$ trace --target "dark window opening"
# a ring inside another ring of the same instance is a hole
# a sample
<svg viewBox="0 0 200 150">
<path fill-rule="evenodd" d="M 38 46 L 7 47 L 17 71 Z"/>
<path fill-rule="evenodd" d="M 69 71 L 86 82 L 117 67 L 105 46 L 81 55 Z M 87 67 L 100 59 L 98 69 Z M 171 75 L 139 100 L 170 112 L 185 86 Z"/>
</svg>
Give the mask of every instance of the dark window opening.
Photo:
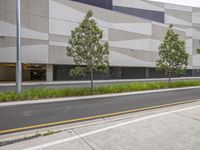
<svg viewBox="0 0 200 150">
<path fill-rule="evenodd" d="M 87 4 L 90 5 L 99 7 L 107 9 L 112 10 L 112 0 L 71 0 L 74 1 Z"/>
<path fill-rule="evenodd" d="M 164 12 L 159 11 L 155 11 L 142 9 L 132 8 L 117 6 L 113 6 L 113 10 L 116 11 L 127 14 L 143 18 L 154 21 L 162 23 L 164 23 Z"/>
</svg>

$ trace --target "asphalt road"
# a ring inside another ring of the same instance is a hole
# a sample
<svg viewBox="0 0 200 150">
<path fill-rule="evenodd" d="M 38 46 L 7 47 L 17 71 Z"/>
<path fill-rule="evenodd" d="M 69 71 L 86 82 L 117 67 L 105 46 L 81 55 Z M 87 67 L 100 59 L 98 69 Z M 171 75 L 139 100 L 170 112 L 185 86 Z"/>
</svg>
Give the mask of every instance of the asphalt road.
<svg viewBox="0 0 200 150">
<path fill-rule="evenodd" d="M 11 106 L 0 106 L 0 131 L 30 126 L 49 123 L 62 121 L 66 120 L 86 117 L 123 111 L 160 105 L 186 101 L 191 100 L 200 99 L 200 88 L 196 89 L 193 89 L 163 92 L 157 93 L 152 93 L 140 95 L 125 96 L 105 98 L 98 98 L 85 100 L 81 100 L 61 102 L 57 102 L 36 104 L 31 104 Z"/>
</svg>

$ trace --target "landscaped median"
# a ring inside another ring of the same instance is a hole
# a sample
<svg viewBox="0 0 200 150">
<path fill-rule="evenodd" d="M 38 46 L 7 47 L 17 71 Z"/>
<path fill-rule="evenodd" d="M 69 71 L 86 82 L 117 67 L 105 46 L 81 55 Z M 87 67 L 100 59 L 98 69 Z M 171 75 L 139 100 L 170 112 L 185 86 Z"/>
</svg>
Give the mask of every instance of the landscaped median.
<svg viewBox="0 0 200 150">
<path fill-rule="evenodd" d="M 27 100 L 35 100 L 45 98 L 57 98 L 62 97 L 77 96 L 81 96 L 92 95 L 91 90 L 90 88 L 64 88 L 56 89 L 40 88 L 38 89 L 29 89 L 25 90 L 21 93 L 11 92 L 4 92 L 0 93 L 0 102 L 14 101 Z M 172 88 L 185 87 L 196 86 L 200 86 L 200 80 L 194 80 L 190 81 L 178 81 L 169 83 L 165 82 L 159 82 L 139 83 L 129 83 L 110 85 L 98 87 L 94 89 L 94 95 L 104 94 L 117 93 L 130 92 L 139 91 L 152 90 L 161 89 Z"/>
</svg>

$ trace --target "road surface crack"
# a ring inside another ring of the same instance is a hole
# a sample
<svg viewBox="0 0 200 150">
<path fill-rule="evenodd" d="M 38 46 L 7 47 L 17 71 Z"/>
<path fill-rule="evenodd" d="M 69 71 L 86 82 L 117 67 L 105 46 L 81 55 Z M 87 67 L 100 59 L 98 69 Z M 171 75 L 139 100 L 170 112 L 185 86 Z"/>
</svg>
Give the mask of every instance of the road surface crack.
<svg viewBox="0 0 200 150">
<path fill-rule="evenodd" d="M 95 148 L 88 143 L 84 138 L 80 136 L 78 132 L 76 132 L 73 128 L 72 130 L 78 137 L 79 135 L 79 138 L 83 140 L 92 150 L 95 150 Z"/>
</svg>

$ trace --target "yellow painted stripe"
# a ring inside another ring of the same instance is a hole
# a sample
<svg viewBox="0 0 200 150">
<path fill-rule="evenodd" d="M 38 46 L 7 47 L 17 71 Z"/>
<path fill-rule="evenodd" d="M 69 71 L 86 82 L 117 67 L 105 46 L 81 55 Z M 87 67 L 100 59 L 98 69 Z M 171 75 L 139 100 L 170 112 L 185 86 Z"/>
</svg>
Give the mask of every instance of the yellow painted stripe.
<svg viewBox="0 0 200 150">
<path fill-rule="evenodd" d="M 170 106 L 181 104 L 193 102 L 199 101 L 197 100 L 188 100 L 186 101 L 185 101 L 173 103 L 160 105 L 148 107 L 136 109 L 124 111 L 112 113 L 99 115 L 87 117 L 82 118 L 78 118 L 69 120 L 62 121 L 49 123 L 36 125 L 32 126 L 29 126 L 18 128 L 6 130 L 0 130 L 0 134 L 4 134 L 13 132 L 17 132 L 26 130 L 38 128 L 51 126 L 55 125 L 59 125 L 63 124 L 76 122 L 80 121 L 84 121 L 94 119 L 102 118 L 106 117 L 110 117 L 114 116 L 119 115 L 130 113 L 141 111 L 152 109 L 160 108 Z"/>
</svg>

